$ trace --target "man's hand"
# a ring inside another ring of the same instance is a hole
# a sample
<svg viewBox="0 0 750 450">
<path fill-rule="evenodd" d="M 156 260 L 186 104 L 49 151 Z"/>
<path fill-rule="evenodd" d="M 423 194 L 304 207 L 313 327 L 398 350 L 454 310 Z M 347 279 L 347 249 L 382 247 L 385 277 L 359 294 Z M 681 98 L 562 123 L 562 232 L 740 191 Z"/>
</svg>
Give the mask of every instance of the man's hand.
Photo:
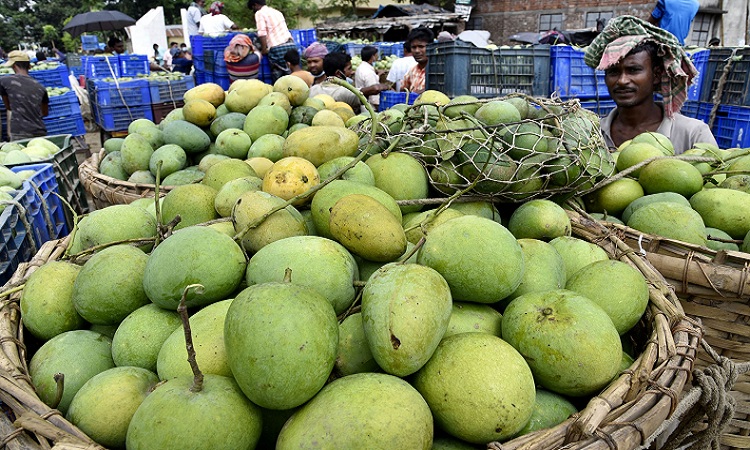
<svg viewBox="0 0 750 450">
<path fill-rule="evenodd" d="M 382 91 L 389 90 L 391 86 L 387 83 L 380 83 L 362 88 L 360 90 L 364 96 L 369 96 L 378 94 Z"/>
</svg>

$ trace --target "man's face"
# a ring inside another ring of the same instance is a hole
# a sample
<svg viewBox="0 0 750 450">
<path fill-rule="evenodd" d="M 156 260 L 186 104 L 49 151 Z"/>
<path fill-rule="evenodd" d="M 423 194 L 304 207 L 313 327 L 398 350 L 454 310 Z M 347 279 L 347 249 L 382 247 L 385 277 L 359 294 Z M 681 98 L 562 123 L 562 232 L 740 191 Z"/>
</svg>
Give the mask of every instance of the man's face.
<svg viewBox="0 0 750 450">
<path fill-rule="evenodd" d="M 205 0 L 196 0 L 196 4 L 200 6 L 201 7 L 203 7 L 205 3 Z"/>
<path fill-rule="evenodd" d="M 353 77 L 354 75 L 354 69 L 353 71 L 351 62 L 347 62 L 347 63 L 344 68 L 344 75 L 349 78 Z"/>
<path fill-rule="evenodd" d="M 317 76 L 323 73 L 323 58 L 308 58 L 307 63 L 309 72 L 315 76 Z"/>
<path fill-rule="evenodd" d="M 638 105 L 648 101 L 652 101 L 655 90 L 655 83 L 659 80 L 652 67 L 652 62 L 648 52 L 643 51 L 638 53 L 627 56 L 622 60 L 605 71 L 605 81 L 609 92 L 618 107 L 626 107 Z"/>
<path fill-rule="evenodd" d="M 120 54 L 124 53 L 125 49 L 124 44 L 123 42 L 119 42 L 115 44 L 114 45 L 113 49 L 116 53 Z"/>
<path fill-rule="evenodd" d="M 413 40 L 411 43 L 411 47 L 412 55 L 416 61 L 416 62 L 421 64 L 426 63 L 428 59 L 426 50 L 428 42 L 421 40 Z"/>
</svg>

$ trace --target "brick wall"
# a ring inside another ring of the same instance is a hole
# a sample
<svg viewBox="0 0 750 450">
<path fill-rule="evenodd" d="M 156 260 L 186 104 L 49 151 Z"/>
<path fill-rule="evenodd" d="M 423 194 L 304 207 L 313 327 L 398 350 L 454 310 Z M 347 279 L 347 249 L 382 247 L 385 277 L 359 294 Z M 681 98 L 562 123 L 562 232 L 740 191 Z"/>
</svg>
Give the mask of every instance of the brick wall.
<svg viewBox="0 0 750 450">
<path fill-rule="evenodd" d="M 521 32 L 538 32 L 540 14 L 563 14 L 563 29 L 575 29 L 585 27 L 586 12 L 613 12 L 615 16 L 627 14 L 646 19 L 649 15 L 655 2 L 651 0 L 596 0 L 580 1 L 572 0 L 568 1 L 546 0 L 481 0 L 472 13 L 472 17 L 481 20 L 481 28 L 491 32 L 492 40 L 497 44 L 513 44 L 507 38 L 512 35 Z"/>
</svg>

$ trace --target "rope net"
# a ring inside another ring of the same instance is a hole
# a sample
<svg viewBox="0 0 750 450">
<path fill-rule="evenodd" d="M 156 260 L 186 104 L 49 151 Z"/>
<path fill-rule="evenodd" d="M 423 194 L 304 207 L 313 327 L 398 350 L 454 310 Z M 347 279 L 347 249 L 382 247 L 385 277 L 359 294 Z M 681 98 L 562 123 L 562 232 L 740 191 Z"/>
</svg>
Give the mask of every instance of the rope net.
<svg viewBox="0 0 750 450">
<path fill-rule="evenodd" d="M 515 202 L 535 198 L 546 198 L 558 195 L 579 195 L 591 190 L 597 183 L 614 174 L 615 163 L 601 135 L 598 116 L 582 107 L 577 100 L 564 101 L 515 95 L 498 99 L 463 102 L 453 101 L 444 106 L 425 104 L 392 108 L 380 113 L 381 127 L 374 142 L 370 142 L 371 121 L 367 119 L 357 124 L 362 144 L 371 143 L 367 148 L 369 154 L 394 151 L 407 153 L 418 159 L 425 166 L 432 188 L 445 195 L 461 194 L 490 198 L 496 201 Z"/>
</svg>

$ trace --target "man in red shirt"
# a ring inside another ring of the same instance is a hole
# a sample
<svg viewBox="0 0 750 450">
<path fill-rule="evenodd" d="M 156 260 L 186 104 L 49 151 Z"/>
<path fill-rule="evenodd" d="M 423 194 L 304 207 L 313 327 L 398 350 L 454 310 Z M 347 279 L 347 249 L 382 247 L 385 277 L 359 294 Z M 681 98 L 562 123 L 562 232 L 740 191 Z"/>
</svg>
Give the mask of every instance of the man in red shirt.
<svg viewBox="0 0 750 450">
<path fill-rule="evenodd" d="M 409 43 L 413 56 L 417 64 L 410 69 L 404 77 L 401 89 L 416 93 L 422 93 L 425 89 L 425 72 L 428 61 L 427 52 L 427 45 L 433 42 L 434 38 L 434 34 L 430 29 L 423 27 L 419 27 L 412 30 L 407 37 L 406 42 Z"/>
</svg>

